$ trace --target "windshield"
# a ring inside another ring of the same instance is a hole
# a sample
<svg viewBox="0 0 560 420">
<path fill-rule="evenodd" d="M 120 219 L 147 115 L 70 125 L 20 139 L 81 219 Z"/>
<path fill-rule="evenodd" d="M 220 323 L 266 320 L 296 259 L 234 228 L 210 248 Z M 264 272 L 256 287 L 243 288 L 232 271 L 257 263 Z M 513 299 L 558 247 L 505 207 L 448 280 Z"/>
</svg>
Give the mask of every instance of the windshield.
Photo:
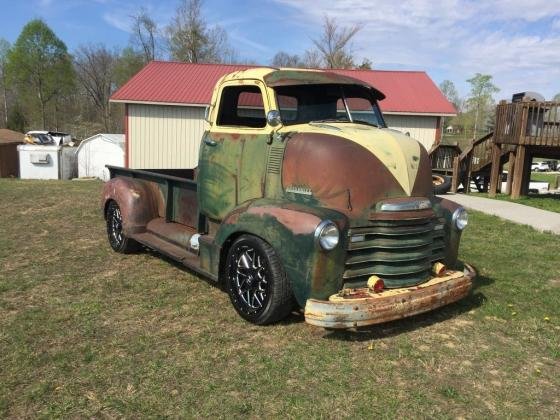
<svg viewBox="0 0 560 420">
<path fill-rule="evenodd" d="M 284 125 L 319 122 L 354 122 L 382 127 L 386 126 L 379 108 L 371 90 L 364 86 L 356 85 L 332 84 L 318 84 L 314 85 L 283 86 L 274 88 L 276 93 L 278 108 Z"/>
</svg>

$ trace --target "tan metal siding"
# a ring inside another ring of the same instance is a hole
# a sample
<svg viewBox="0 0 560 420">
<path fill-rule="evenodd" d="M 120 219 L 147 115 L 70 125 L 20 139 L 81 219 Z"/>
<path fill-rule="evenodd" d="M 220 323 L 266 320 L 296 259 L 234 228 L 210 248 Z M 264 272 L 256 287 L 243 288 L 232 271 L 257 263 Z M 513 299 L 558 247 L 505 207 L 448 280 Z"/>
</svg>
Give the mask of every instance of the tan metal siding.
<svg viewBox="0 0 560 420">
<path fill-rule="evenodd" d="M 170 106 L 135 104 L 128 104 L 128 141 L 129 167 L 137 169 L 191 168 L 197 167 L 200 141 L 205 130 L 204 108 L 200 107 Z"/>
<path fill-rule="evenodd" d="M 404 133 L 410 133 L 410 136 L 420 141 L 428 151 L 432 146 L 436 140 L 437 117 L 433 116 L 389 115 L 385 114 L 384 117 L 387 124 L 390 128 L 398 130 Z"/>
</svg>

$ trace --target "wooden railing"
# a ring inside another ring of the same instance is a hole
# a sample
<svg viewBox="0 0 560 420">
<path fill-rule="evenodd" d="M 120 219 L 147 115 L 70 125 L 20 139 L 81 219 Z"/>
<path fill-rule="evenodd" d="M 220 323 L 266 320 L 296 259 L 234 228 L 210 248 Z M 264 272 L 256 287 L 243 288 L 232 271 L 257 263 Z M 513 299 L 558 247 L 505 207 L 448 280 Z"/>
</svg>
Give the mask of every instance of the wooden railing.
<svg viewBox="0 0 560 420">
<path fill-rule="evenodd" d="M 451 191 L 456 192 L 460 183 L 464 184 L 465 192 L 470 192 L 470 182 L 473 172 L 479 171 L 486 166 L 490 164 L 492 156 L 493 132 L 491 132 L 484 136 L 471 142 L 471 143 L 459 156 L 455 157 L 453 164 L 453 174 Z"/>
<path fill-rule="evenodd" d="M 560 147 L 560 102 L 521 102 L 511 103 L 501 102 L 497 107 L 496 114 L 495 137 L 495 143 L 517 145 L 545 146 Z"/>
<path fill-rule="evenodd" d="M 454 160 L 461 152 L 460 148 L 456 144 L 452 145 L 446 145 L 438 144 L 431 149 L 428 153 L 431 161 L 432 171 L 440 173 L 450 174 L 453 169 L 453 164 Z"/>
</svg>

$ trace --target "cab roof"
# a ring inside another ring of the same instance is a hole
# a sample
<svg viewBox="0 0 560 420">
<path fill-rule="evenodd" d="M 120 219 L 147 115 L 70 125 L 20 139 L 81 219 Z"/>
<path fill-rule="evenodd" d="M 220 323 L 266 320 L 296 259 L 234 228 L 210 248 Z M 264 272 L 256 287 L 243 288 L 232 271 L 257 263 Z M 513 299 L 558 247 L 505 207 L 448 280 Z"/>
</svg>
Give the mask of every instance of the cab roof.
<svg viewBox="0 0 560 420">
<path fill-rule="evenodd" d="M 337 84 L 360 85 L 372 90 L 377 100 L 385 99 L 385 95 L 362 80 L 323 70 L 310 69 L 288 68 L 259 67 L 245 70 L 235 71 L 224 76 L 221 81 L 228 81 L 242 79 L 253 79 L 262 80 L 267 86 L 272 87 L 312 84 Z"/>
</svg>

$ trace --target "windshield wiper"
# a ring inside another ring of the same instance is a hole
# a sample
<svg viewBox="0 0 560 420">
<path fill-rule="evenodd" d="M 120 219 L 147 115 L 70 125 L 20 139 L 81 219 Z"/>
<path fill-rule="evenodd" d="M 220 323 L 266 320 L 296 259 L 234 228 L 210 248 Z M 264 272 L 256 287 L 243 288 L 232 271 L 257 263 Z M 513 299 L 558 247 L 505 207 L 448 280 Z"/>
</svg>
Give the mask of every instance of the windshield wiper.
<svg viewBox="0 0 560 420">
<path fill-rule="evenodd" d="M 331 118 L 332 119 L 328 119 L 312 120 L 307 123 L 313 124 L 311 123 L 321 123 L 340 122 L 351 122 L 347 119 L 343 119 Z"/>
</svg>

